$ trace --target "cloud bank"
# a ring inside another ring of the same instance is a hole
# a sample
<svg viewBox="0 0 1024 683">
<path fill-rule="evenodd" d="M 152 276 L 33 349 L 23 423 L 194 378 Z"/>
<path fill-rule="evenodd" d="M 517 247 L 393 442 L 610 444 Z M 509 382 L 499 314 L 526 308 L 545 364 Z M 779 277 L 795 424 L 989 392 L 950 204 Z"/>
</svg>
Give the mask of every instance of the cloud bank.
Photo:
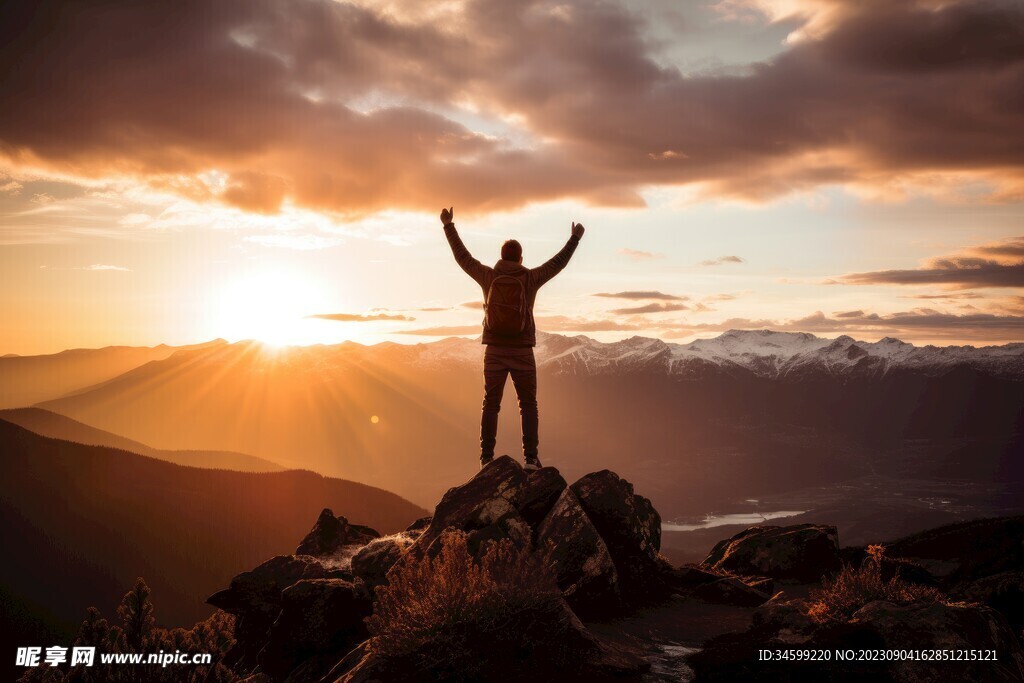
<svg viewBox="0 0 1024 683">
<path fill-rule="evenodd" d="M 663 58 L 648 31 L 652 19 L 634 14 L 625 3 L 475 0 L 437 5 L 404 0 L 379 3 L 320 0 L 183 0 L 173 3 L 120 0 L 101 4 L 51 0 L 37 3 L 4 3 L 0 15 L 0 128 L 0 152 L 16 164 L 84 178 L 122 176 L 195 199 L 219 201 L 254 212 L 275 213 L 284 203 L 356 217 L 385 209 L 434 211 L 440 197 L 470 212 L 512 209 L 533 202 L 570 198 L 604 206 L 639 207 L 644 186 L 695 184 L 706 194 L 760 200 L 824 184 L 846 184 L 885 193 L 939 176 L 983 186 L 982 200 L 1021 199 L 1024 187 L 1024 5 L 1010 0 L 857 2 L 842 0 L 790 3 L 801 24 L 781 54 L 742 69 L 688 73 Z M 723 22 L 768 13 L 761 2 L 718 2 Z"/>
</svg>

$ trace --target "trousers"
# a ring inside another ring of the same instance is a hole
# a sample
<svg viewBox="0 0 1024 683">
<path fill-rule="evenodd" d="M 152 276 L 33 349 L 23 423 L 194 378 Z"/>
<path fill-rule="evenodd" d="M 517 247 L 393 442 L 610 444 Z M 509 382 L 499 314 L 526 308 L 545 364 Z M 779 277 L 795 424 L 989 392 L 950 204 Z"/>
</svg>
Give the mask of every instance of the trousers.
<svg viewBox="0 0 1024 683">
<path fill-rule="evenodd" d="M 522 426 L 523 455 L 528 459 L 538 456 L 538 432 L 537 373 L 533 348 L 487 345 L 484 356 L 484 394 L 480 435 L 482 461 L 494 457 L 499 411 L 507 378 L 510 374 L 517 394 Z"/>
</svg>

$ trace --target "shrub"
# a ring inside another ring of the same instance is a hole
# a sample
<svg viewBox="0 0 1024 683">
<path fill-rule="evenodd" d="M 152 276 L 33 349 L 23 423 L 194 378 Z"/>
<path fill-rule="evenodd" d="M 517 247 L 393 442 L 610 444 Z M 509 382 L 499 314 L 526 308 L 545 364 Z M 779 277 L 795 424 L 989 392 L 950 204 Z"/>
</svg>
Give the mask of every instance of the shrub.
<svg viewBox="0 0 1024 683">
<path fill-rule="evenodd" d="M 903 605 L 915 603 L 930 603 L 940 601 L 943 596 L 937 589 L 910 583 L 896 575 L 886 581 L 882 575 L 882 559 L 885 549 L 880 545 L 872 545 L 867 548 L 868 556 L 858 569 L 846 564 L 834 578 L 823 580 L 822 588 L 811 592 L 809 599 L 808 615 L 816 624 L 847 620 L 863 606 L 873 601 L 882 600 Z"/>
<path fill-rule="evenodd" d="M 567 634 L 571 629 L 571 613 L 564 606 L 556 581 L 543 555 L 516 547 L 509 539 L 488 543 L 478 562 L 467 547 L 466 534 L 450 529 L 441 536 L 442 549 L 438 557 L 408 557 L 389 573 L 389 585 L 378 587 L 374 613 L 366 622 L 373 637 L 368 645 L 375 654 L 384 659 L 403 659 L 416 669 L 471 679 L 496 666 L 499 659 L 515 665 L 516 656 L 523 660 L 541 648 L 579 647 Z M 551 653 L 555 659 L 566 653 Z"/>
</svg>

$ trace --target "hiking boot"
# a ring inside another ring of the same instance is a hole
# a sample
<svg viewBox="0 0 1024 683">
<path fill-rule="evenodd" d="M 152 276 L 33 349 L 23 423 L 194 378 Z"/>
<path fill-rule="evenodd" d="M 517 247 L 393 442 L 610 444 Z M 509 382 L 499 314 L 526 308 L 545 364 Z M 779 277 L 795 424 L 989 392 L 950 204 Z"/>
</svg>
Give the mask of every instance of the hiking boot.
<svg viewBox="0 0 1024 683">
<path fill-rule="evenodd" d="M 524 469 L 528 471 L 538 470 L 542 468 L 542 464 L 537 456 L 533 456 L 531 457 L 527 457 L 525 461 Z"/>
</svg>

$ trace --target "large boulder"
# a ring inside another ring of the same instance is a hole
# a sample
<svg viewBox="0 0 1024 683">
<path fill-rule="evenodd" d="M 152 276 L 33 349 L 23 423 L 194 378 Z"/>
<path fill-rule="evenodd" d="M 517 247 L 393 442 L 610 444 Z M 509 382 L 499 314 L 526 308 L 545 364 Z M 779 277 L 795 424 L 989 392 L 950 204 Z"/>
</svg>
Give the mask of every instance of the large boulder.
<svg viewBox="0 0 1024 683">
<path fill-rule="evenodd" d="M 657 577 L 669 568 L 659 554 L 661 538 L 661 517 L 647 498 L 634 493 L 632 484 L 607 469 L 583 476 L 570 487 L 580 504 L 608 547 L 618 572 L 620 585 L 624 591 L 637 594 L 650 592 L 656 588 Z"/>
<path fill-rule="evenodd" d="M 527 472 L 527 483 L 523 486 L 516 504 L 518 510 L 525 521 L 532 527 L 536 527 L 547 515 L 567 486 L 566 481 L 554 467 L 545 467 L 540 469 Z"/>
<path fill-rule="evenodd" d="M 526 681 L 551 680 L 608 681 L 636 680 L 649 666 L 639 649 L 606 643 L 587 630 L 561 597 L 554 595 L 551 600 L 535 603 L 531 608 L 517 610 L 498 619 L 470 620 L 450 626 L 417 647 L 405 651 L 389 652 L 369 643 L 359 647 L 343 658 L 324 680 L 336 683 L 369 683 L 383 681 L 403 681 L 409 683 L 432 683 L 439 680 L 490 681 Z"/>
<path fill-rule="evenodd" d="M 530 526 L 517 510 L 504 516 L 496 523 L 477 529 L 473 529 L 467 533 L 467 544 L 473 556 L 479 556 L 489 542 L 507 539 L 512 541 L 517 548 L 524 549 L 531 548 L 533 532 Z M 428 554 L 435 555 L 440 548 L 440 542 L 438 538 L 428 549 Z"/>
<path fill-rule="evenodd" d="M 521 492 L 527 481 L 527 476 L 522 467 L 509 456 L 501 456 L 482 469 L 467 483 L 449 490 L 438 504 L 428 526 L 410 550 L 414 554 L 426 553 L 432 546 L 439 551 L 436 543 L 445 529 L 450 528 L 470 532 L 501 524 L 512 518 L 522 518 L 516 506 Z"/>
<path fill-rule="evenodd" d="M 926 569 L 948 587 L 1008 571 L 1024 571 L 1024 516 L 981 519 L 943 526 L 911 535 L 886 545 L 885 556 L 910 560 Z"/>
<path fill-rule="evenodd" d="M 816 626 L 809 615 L 809 602 L 805 599 L 790 596 L 781 590 L 753 611 L 752 619 L 755 629 L 772 632 L 776 641 L 794 645 L 805 643 L 811 638 Z"/>
<path fill-rule="evenodd" d="M 334 663 L 354 646 L 368 637 L 363 620 L 372 613 L 371 602 L 356 596 L 352 583 L 339 579 L 311 579 L 299 581 L 282 591 L 280 613 L 269 630 L 267 642 L 258 655 L 259 667 L 274 681 L 284 680 L 299 664 L 304 664 L 304 674 L 307 681 L 318 667 L 321 676 L 328 671 Z"/>
<path fill-rule="evenodd" d="M 236 641 L 225 657 L 225 665 L 233 667 L 239 672 L 249 672 L 255 667 L 257 654 L 265 644 L 269 628 L 280 612 L 283 590 L 302 580 L 309 579 L 347 578 L 347 572 L 330 568 L 313 557 L 305 555 L 282 555 L 270 559 L 254 569 L 240 574 L 233 578 L 229 587 L 210 596 L 205 602 L 236 616 L 234 636 Z"/>
<path fill-rule="evenodd" d="M 421 532 L 428 528 L 432 519 L 431 515 L 421 518 L 416 520 L 405 529 L 406 532 Z"/>
<path fill-rule="evenodd" d="M 210 596 L 205 602 L 237 616 L 258 612 L 276 615 L 280 607 L 281 594 L 284 589 L 303 579 L 344 578 L 345 572 L 340 570 L 332 569 L 312 557 L 300 555 L 280 555 L 266 561 L 252 570 L 240 573 L 231 580 L 229 587 Z"/>
<path fill-rule="evenodd" d="M 963 603 L 949 604 L 938 602 L 930 604 L 898 605 L 877 600 L 867 605 L 853 615 L 850 627 L 852 640 L 877 641 L 882 649 L 932 650 L 936 649 L 986 651 L 997 654 L 998 661 L 979 661 L 957 662 L 956 679 L 962 681 L 1024 681 L 1024 651 L 1019 640 L 1003 617 L 996 611 L 984 606 Z M 911 682 L 949 679 L 951 663 L 939 661 L 897 661 L 888 666 L 893 680 Z M 841 630 L 836 636 L 847 639 L 846 632 Z"/>
<path fill-rule="evenodd" d="M 739 577 L 725 576 L 710 582 L 698 584 L 691 589 L 686 595 L 709 603 L 742 607 L 756 607 L 766 602 L 772 596 L 745 583 Z"/>
<path fill-rule="evenodd" d="M 596 614 L 618 608 L 620 601 L 617 572 L 612 558 L 604 541 L 584 511 L 574 493 L 566 487 L 561 493 L 556 502 L 538 527 L 536 537 L 537 549 L 547 554 L 548 560 L 555 572 L 558 585 L 566 599 L 576 612 L 585 615 Z"/>
<path fill-rule="evenodd" d="M 319 680 L 336 663 L 334 677 L 355 680 L 416 680 L 480 674 L 505 680 L 548 675 L 572 679 L 582 672 L 595 679 L 638 672 L 644 665 L 634 652 L 600 641 L 582 626 L 572 609 L 589 616 L 620 611 L 670 593 L 669 567 L 660 555 L 660 518 L 648 499 L 636 494 L 630 484 L 607 470 L 586 476 L 571 487 L 553 467 L 527 472 L 513 459 L 504 455 L 443 496 L 432 516 L 415 521 L 406 531 L 385 538 L 325 509 L 294 555 L 277 557 L 233 579 L 230 587 L 210 597 L 208 602 L 237 616 L 234 644 L 223 662 L 241 677 L 261 673 L 276 682 Z M 543 549 L 560 586 L 544 604 L 532 603 L 515 614 L 499 614 L 496 623 L 448 624 L 418 652 L 386 653 L 374 648 L 351 649 L 366 635 L 361 619 L 371 613 L 376 591 L 400 564 L 439 554 L 444 532 L 450 528 L 464 533 L 469 556 L 479 557 L 491 541 L 511 540 L 514 547 L 531 552 Z M 742 580 L 716 578 L 718 585 L 705 589 L 717 600 L 752 604 L 750 587 Z M 447 651 L 455 668 L 446 668 L 432 653 Z"/>
<path fill-rule="evenodd" d="M 349 523 L 344 516 L 335 516 L 330 509 L 324 508 L 312 529 L 297 547 L 295 554 L 299 555 L 328 556 L 334 554 L 343 547 L 353 545 L 362 546 L 381 535 L 369 527 Z"/>
<path fill-rule="evenodd" d="M 749 528 L 715 545 L 700 566 L 711 571 L 738 574 L 756 574 L 778 579 L 805 582 L 814 582 L 839 569 L 841 564 L 837 530 L 834 526 L 802 524 L 784 527 L 767 525 Z"/>
<path fill-rule="evenodd" d="M 760 605 L 769 599 L 772 586 L 771 580 L 763 577 L 741 577 L 711 572 L 691 565 L 674 568 L 663 575 L 673 590 L 680 595 L 710 603 L 743 607 L 751 607 Z"/>
<path fill-rule="evenodd" d="M 351 568 L 358 594 L 373 597 L 375 587 L 387 584 L 387 574 L 419 536 L 422 531 L 408 531 L 377 539 L 367 544 L 354 555 L 351 561 Z"/>
<path fill-rule="evenodd" d="M 1024 571 L 1006 571 L 964 583 L 955 589 L 953 596 L 964 601 L 982 603 L 997 610 L 1005 616 L 1013 627 L 1019 631 L 1024 625 Z"/>
</svg>

